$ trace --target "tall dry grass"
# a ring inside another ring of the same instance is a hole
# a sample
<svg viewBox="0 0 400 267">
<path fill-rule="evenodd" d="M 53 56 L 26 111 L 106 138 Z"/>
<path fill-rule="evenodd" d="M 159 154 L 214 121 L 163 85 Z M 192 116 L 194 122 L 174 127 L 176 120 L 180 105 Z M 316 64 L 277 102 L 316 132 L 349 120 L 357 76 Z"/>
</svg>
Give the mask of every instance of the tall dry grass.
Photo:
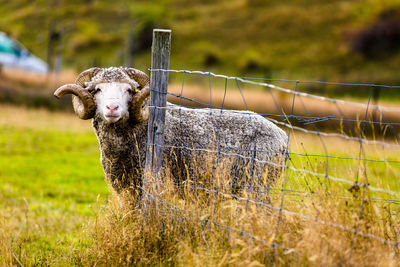
<svg viewBox="0 0 400 267">
<path fill-rule="evenodd" d="M 116 266 L 125 265 L 224 266 L 262 266 L 267 265 L 284 266 L 398 266 L 399 262 L 398 246 L 384 243 L 380 238 L 390 241 L 397 241 L 399 225 L 395 223 L 390 207 L 374 201 L 367 189 L 360 189 L 349 198 L 334 197 L 343 193 L 340 188 L 333 189 L 328 193 L 324 191 L 314 192 L 295 198 L 287 192 L 282 196 L 283 192 L 278 190 L 267 190 L 242 187 L 240 190 L 232 190 L 232 181 L 223 170 L 212 173 L 214 182 L 209 184 L 207 175 L 198 173 L 187 180 L 178 184 L 168 175 L 162 178 L 162 182 L 157 182 L 157 191 L 151 185 L 142 198 L 134 197 L 129 194 L 114 195 L 106 205 L 99 211 L 96 219 L 89 227 L 94 244 L 81 260 L 86 265 Z M 283 196 L 283 212 L 279 210 Z M 367 235 L 379 236 L 376 240 Z"/>
<path fill-rule="evenodd" d="M 11 243 L 11 235 L 7 226 L 3 218 L 3 216 L 0 216 L 0 238 L 1 242 L 0 249 L 0 263 L 4 264 L 4 265 L 8 266 L 12 265 L 13 261 L 14 261 L 12 252 Z"/>
</svg>

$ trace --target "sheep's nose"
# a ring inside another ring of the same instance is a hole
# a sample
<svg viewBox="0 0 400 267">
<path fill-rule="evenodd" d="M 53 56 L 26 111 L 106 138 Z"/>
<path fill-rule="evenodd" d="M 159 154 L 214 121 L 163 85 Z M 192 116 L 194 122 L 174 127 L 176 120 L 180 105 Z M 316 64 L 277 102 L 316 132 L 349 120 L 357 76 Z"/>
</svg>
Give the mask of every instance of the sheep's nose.
<svg viewBox="0 0 400 267">
<path fill-rule="evenodd" d="M 108 104 L 110 105 L 106 105 L 106 108 L 111 111 L 116 111 L 119 107 L 119 105 L 115 104 Z"/>
</svg>

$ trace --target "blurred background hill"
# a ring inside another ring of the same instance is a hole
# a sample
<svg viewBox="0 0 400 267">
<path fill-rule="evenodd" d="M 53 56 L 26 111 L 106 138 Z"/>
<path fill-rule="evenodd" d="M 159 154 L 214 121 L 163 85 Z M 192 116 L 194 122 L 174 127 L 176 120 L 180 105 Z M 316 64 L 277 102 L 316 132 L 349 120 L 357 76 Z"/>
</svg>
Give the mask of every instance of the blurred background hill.
<svg viewBox="0 0 400 267">
<path fill-rule="evenodd" d="M 150 66 L 150 53 L 152 29 L 157 27 L 170 28 L 173 32 L 172 39 L 171 68 L 182 69 L 197 69 L 233 75 L 295 79 L 358 82 L 377 82 L 396 85 L 400 79 L 400 0 L 380 0 L 352 1 L 346 0 L 328 1 L 306 0 L 270 1 L 256 0 L 223 0 L 219 1 L 201 0 L 180 0 L 132 1 L 118 0 L 109 1 L 87 0 L 1 0 L 0 11 L 0 30 L 17 39 L 35 54 L 49 62 L 52 69 L 58 64 L 64 68 L 79 71 L 91 66 L 132 65 L 143 70 Z"/>
</svg>

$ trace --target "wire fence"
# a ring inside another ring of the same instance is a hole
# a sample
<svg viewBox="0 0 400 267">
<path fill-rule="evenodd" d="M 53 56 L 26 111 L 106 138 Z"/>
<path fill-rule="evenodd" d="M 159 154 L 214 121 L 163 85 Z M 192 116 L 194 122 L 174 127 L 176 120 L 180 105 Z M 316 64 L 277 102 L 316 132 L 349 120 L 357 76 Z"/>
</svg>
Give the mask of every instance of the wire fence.
<svg viewBox="0 0 400 267">
<path fill-rule="evenodd" d="M 291 216 L 303 221 L 322 225 L 352 234 L 351 250 L 356 236 L 384 243 L 398 249 L 398 242 L 400 203 L 400 189 L 398 179 L 400 172 L 399 144 L 400 108 L 392 104 L 382 105 L 374 101 L 373 95 L 376 88 L 400 89 L 400 86 L 394 86 L 374 84 L 363 84 L 240 77 L 234 77 L 207 72 L 183 70 L 150 69 L 151 74 L 166 72 L 181 80 L 181 88 L 175 92 L 167 92 L 168 99 L 178 105 L 179 115 L 184 116 L 180 111 L 198 107 L 205 108 L 211 121 L 226 112 L 240 116 L 254 127 L 253 119 L 260 116 L 285 130 L 287 151 L 261 150 L 256 147 L 256 136 L 252 140 L 251 149 L 218 141 L 219 124 L 211 123 L 216 135 L 215 143 L 204 145 L 197 145 L 186 143 L 183 137 L 180 142 L 162 144 L 162 148 L 195 153 L 204 153 L 217 158 L 242 159 L 250 165 L 258 164 L 273 167 L 283 170 L 278 182 L 266 186 L 249 181 L 239 182 L 231 180 L 222 183 L 218 180 L 209 179 L 200 183 L 186 183 L 181 176 L 174 185 L 179 188 L 206 193 L 224 199 L 231 199 L 263 209 L 265 213 L 276 217 L 275 229 L 271 230 L 273 238 L 260 237 L 253 233 L 227 225 L 212 219 L 206 219 L 162 198 L 149 194 L 167 212 L 175 214 L 182 223 L 182 218 L 211 223 L 225 231 L 233 231 L 259 242 L 288 251 L 294 250 L 278 242 L 278 236 L 282 230 L 281 225 L 284 216 Z M 355 201 L 360 204 L 355 208 L 357 216 L 355 224 L 347 225 L 342 222 L 330 221 L 310 208 L 316 200 L 327 199 L 342 201 Z M 365 97 L 360 100 L 344 100 L 307 93 L 306 89 L 309 84 L 328 85 L 338 87 L 357 87 L 365 89 Z M 380 212 L 374 213 L 377 220 L 392 220 L 396 222 L 395 232 L 390 234 L 383 223 L 381 231 L 369 232 L 361 227 L 362 221 L 371 204 Z M 244 85 L 249 86 L 264 99 L 269 112 L 252 112 L 252 100 L 246 98 L 246 94 L 251 91 L 243 89 Z M 199 88 L 189 83 L 192 78 L 199 79 L 208 84 L 208 88 L 200 93 L 201 97 L 193 97 L 193 88 Z M 240 97 L 245 110 L 232 110 L 228 99 L 230 94 Z M 264 153 L 271 155 L 281 155 L 286 159 L 280 162 L 255 156 Z M 150 109 L 165 109 L 167 113 L 176 106 L 167 105 L 166 107 L 149 106 Z M 279 82 L 293 85 L 289 88 L 271 84 Z M 212 99 L 217 92 L 221 97 Z M 250 132 L 255 133 L 257 129 L 253 128 Z M 212 164 L 219 164 L 218 159 Z"/>
</svg>

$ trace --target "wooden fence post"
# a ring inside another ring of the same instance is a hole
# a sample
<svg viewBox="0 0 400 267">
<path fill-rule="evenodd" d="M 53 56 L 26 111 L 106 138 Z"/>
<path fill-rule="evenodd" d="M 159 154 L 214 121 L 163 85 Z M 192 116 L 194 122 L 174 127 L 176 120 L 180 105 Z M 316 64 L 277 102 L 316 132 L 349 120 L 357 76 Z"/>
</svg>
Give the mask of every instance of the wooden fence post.
<svg viewBox="0 0 400 267">
<path fill-rule="evenodd" d="M 168 72 L 163 70 L 168 70 L 169 68 L 170 47 L 171 37 L 171 30 L 153 29 L 152 59 L 150 83 L 149 119 L 148 122 L 148 137 L 147 142 L 145 172 L 143 183 L 144 194 L 151 189 L 150 187 L 157 189 L 157 183 L 159 179 L 158 175 L 161 167 L 163 158 L 162 154 L 164 142 L 164 130 L 166 99 L 168 84 Z M 156 182 L 153 184 L 150 182 L 152 181 Z M 143 196 L 145 200 L 148 197 Z"/>
</svg>

